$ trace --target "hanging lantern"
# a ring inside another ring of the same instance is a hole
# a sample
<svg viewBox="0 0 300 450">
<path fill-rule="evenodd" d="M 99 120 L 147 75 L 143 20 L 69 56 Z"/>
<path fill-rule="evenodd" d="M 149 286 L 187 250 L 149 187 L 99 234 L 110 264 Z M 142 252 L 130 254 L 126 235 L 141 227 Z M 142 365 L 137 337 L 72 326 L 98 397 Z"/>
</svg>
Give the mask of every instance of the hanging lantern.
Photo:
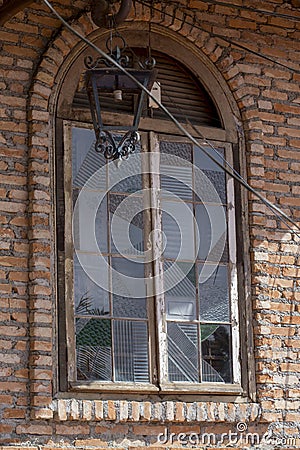
<svg viewBox="0 0 300 450">
<path fill-rule="evenodd" d="M 125 73 L 120 69 L 110 65 L 105 58 L 99 58 L 95 60 L 90 56 L 85 58 L 85 65 L 87 68 L 85 76 L 85 83 L 88 96 L 94 129 L 96 136 L 96 151 L 103 153 L 106 158 L 111 160 L 122 159 L 126 159 L 130 154 L 134 152 L 135 147 L 139 140 L 138 128 L 146 96 L 144 90 L 139 86 Z M 109 125 L 104 123 L 103 116 L 103 98 L 105 101 L 105 94 L 110 94 L 114 100 L 115 112 L 121 111 L 121 106 L 124 96 L 131 94 L 135 100 L 134 117 L 131 125 Z M 150 91 L 156 76 L 156 70 L 153 69 L 155 62 L 151 64 L 151 69 L 140 69 L 126 68 L 129 63 L 129 58 L 123 55 L 119 47 L 116 47 L 115 50 L 110 52 L 110 56 L 121 65 L 138 81 L 146 88 Z M 104 63 L 107 67 L 99 68 Z"/>
</svg>

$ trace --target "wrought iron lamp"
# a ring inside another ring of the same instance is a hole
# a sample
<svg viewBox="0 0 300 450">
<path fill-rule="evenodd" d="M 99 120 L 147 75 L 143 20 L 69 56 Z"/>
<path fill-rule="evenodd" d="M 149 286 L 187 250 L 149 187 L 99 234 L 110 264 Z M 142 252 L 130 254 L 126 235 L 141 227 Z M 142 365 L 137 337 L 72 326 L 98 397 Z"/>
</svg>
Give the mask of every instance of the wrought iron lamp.
<svg viewBox="0 0 300 450">
<path fill-rule="evenodd" d="M 94 129 L 96 136 L 96 151 L 103 153 L 106 158 L 112 160 L 123 159 L 127 159 L 130 154 L 134 152 L 139 139 L 138 129 L 145 99 L 145 92 L 130 78 L 121 70 L 112 65 L 104 58 L 97 58 L 95 61 L 90 55 L 85 58 L 86 73 L 85 76 L 85 84 L 88 95 Z M 118 112 L 118 105 L 123 100 L 123 95 L 130 94 L 136 99 L 135 103 L 134 114 L 132 125 L 127 126 L 123 125 L 106 125 L 103 120 L 103 94 L 110 94 L 114 98 L 116 107 L 114 111 Z M 123 67 L 141 83 L 145 87 L 150 90 L 154 82 L 156 75 L 156 70 L 152 68 L 156 65 L 154 59 L 145 63 L 146 68 L 139 69 L 127 68 L 129 64 L 129 58 L 122 53 L 126 46 L 124 39 L 118 33 L 117 37 L 123 41 L 123 48 L 117 46 L 113 51 L 108 47 L 112 45 L 111 36 L 107 41 L 107 48 L 111 57 Z"/>
</svg>

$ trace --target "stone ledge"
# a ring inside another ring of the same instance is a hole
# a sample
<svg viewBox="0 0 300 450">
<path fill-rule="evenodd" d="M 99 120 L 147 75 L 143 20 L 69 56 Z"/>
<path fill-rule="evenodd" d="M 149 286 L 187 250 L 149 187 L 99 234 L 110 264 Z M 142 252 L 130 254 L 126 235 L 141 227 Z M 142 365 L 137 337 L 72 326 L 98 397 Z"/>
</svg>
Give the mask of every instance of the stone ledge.
<svg viewBox="0 0 300 450">
<path fill-rule="evenodd" d="M 180 423 L 187 422 L 251 422 L 260 418 L 261 414 L 261 409 L 258 403 L 195 402 L 182 402 L 170 401 L 152 402 L 148 401 L 106 400 L 88 400 L 66 399 L 61 399 L 57 400 L 53 400 L 49 409 L 55 413 L 55 418 L 60 421 L 103 421 L 126 422 L 161 422 L 165 423 L 170 422 Z"/>
</svg>

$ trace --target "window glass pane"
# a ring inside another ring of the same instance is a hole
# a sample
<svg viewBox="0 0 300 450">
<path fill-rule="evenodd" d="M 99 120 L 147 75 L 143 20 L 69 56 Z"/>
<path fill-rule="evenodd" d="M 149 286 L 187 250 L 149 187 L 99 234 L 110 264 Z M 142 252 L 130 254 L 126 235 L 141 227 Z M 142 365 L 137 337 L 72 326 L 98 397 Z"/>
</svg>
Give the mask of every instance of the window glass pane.
<svg viewBox="0 0 300 450">
<path fill-rule="evenodd" d="M 225 172 L 212 171 L 208 170 L 203 170 L 203 172 L 208 179 L 210 180 L 214 187 L 215 188 L 220 200 L 219 201 L 224 204 L 226 203 L 226 189 L 225 176 Z M 211 197 L 207 198 L 206 197 L 206 201 L 213 201 L 215 200 Z"/>
<path fill-rule="evenodd" d="M 141 318 L 147 319 L 146 299 L 142 298 L 132 298 L 115 295 L 113 295 L 113 313 L 114 317 Z"/>
<path fill-rule="evenodd" d="M 148 382 L 149 380 L 148 347 L 148 336 L 147 325 L 145 322 L 137 321 L 125 321 L 114 321 L 114 345 L 115 377 L 115 381 Z"/>
<path fill-rule="evenodd" d="M 178 258 L 181 260 L 193 260 L 195 253 L 194 228 L 194 219 L 192 205 L 182 202 L 176 202 L 162 201 L 162 227 L 165 238 L 165 249 L 163 254 L 165 258 Z"/>
<path fill-rule="evenodd" d="M 172 155 L 174 155 L 185 160 L 189 162 L 192 162 L 192 153 L 193 145 L 185 142 L 173 142 L 161 141 L 160 144 L 160 152 L 166 154 L 166 159 L 168 154 L 170 155 L 170 162 L 172 162 Z"/>
<path fill-rule="evenodd" d="M 221 205 L 196 205 L 195 209 L 196 211 L 196 219 L 198 227 L 200 239 L 198 258 L 203 261 L 212 261 L 216 262 L 221 261 L 228 261 L 227 238 L 226 209 Z"/>
<path fill-rule="evenodd" d="M 146 285 L 144 277 L 144 267 L 143 260 L 139 260 L 133 261 L 128 259 L 122 258 L 112 258 L 112 266 L 114 270 L 112 273 L 112 291 L 114 295 L 118 295 L 123 297 L 136 298 L 141 298 L 146 297 Z"/>
<path fill-rule="evenodd" d="M 162 193 L 161 191 L 162 198 L 165 198 L 177 196 L 183 200 L 187 200 L 191 201 L 193 199 L 192 182 L 192 171 L 191 167 L 178 167 L 169 165 L 165 165 L 161 164 L 161 185 Z"/>
<path fill-rule="evenodd" d="M 111 321 L 108 319 L 94 319 L 76 318 L 76 346 L 77 368 L 77 380 L 111 380 L 112 375 L 111 358 Z"/>
<path fill-rule="evenodd" d="M 222 322 L 226 322 L 230 321 L 229 300 L 228 277 L 228 267 L 226 266 L 219 265 L 208 278 L 207 270 L 204 269 L 202 265 L 199 265 L 199 292 L 200 314 L 200 321 Z"/>
<path fill-rule="evenodd" d="M 197 325 L 183 323 L 169 322 L 167 327 L 168 333 L 168 359 L 169 381 L 176 381 L 199 382 L 198 359 L 198 334 Z"/>
<path fill-rule="evenodd" d="M 135 153 L 126 160 L 121 161 L 120 165 L 112 163 L 108 167 L 108 174 L 110 186 L 110 191 L 118 193 L 133 193 L 142 190 L 141 159 L 140 157 L 136 157 L 140 154 L 140 144 L 137 143 Z"/>
<path fill-rule="evenodd" d="M 134 193 L 138 191 L 142 190 L 142 177 L 139 173 L 138 175 L 130 176 L 119 182 L 115 185 L 111 187 L 111 192 L 120 193 Z"/>
<path fill-rule="evenodd" d="M 232 382 L 232 367 L 231 344 L 231 333 L 229 325 L 207 324 L 203 324 L 201 327 L 201 340 L 202 362 L 202 381 L 207 382 L 224 382 L 228 383 Z"/>
<path fill-rule="evenodd" d="M 190 144 L 178 142 L 160 142 L 160 149 L 161 153 L 160 158 L 160 174 L 162 194 L 163 199 L 175 195 L 182 199 L 191 201 L 193 197 L 193 193 L 192 189 L 193 185 L 193 175 L 191 162 L 192 158 L 192 147 Z"/>
<path fill-rule="evenodd" d="M 178 224 L 175 219 L 169 214 L 163 210 L 162 215 L 162 227 L 164 235 L 163 243 L 164 245 L 164 252 L 163 254 L 165 258 L 176 258 L 179 254 L 181 246 L 181 232 L 179 228 Z"/>
<path fill-rule="evenodd" d="M 206 177 L 210 180 L 216 191 L 215 193 L 208 185 L 207 182 L 205 183 L 206 189 L 202 189 L 200 188 L 201 196 L 197 196 L 197 201 L 201 201 L 210 202 L 208 201 L 216 202 L 216 192 L 219 197 L 219 201 L 224 204 L 226 201 L 226 181 L 225 172 L 214 162 L 199 148 L 195 147 L 194 152 L 194 162 L 196 166 L 202 170 Z M 205 147 L 205 150 L 221 164 L 224 165 L 222 158 L 224 155 L 224 150 L 219 148 L 217 154 L 213 149 L 209 147 Z"/>
<path fill-rule="evenodd" d="M 174 287 L 166 292 L 165 296 L 167 315 L 167 319 L 189 320 L 193 320 L 197 318 L 196 303 L 196 284 L 195 265 L 190 270 L 190 266 L 185 263 L 174 263 L 166 262 L 165 265 L 165 270 L 172 265 L 176 264 L 177 270 L 181 272 L 178 278 L 182 280 L 179 283 L 173 282 Z"/>
<path fill-rule="evenodd" d="M 80 254 L 81 263 L 79 262 L 77 257 L 74 258 L 74 287 L 75 309 L 75 313 L 78 315 L 105 315 L 109 314 L 109 296 L 107 291 L 100 286 L 108 286 L 108 276 L 107 271 L 103 263 L 101 264 L 98 256 L 94 255 L 84 255 Z"/>
<path fill-rule="evenodd" d="M 72 171 L 73 185 L 75 186 L 82 187 L 87 181 L 98 169 L 106 164 L 106 161 L 103 155 L 95 151 L 95 135 L 93 130 L 73 127 L 72 130 L 72 147 L 73 151 L 72 158 Z"/>
<path fill-rule="evenodd" d="M 77 207 L 73 216 L 73 239 L 76 250 L 95 252 L 108 252 L 107 239 L 107 200 L 105 196 L 101 202 L 101 196 L 99 200 L 99 192 L 83 190 L 77 200 Z"/>
<path fill-rule="evenodd" d="M 194 161 L 197 166 L 203 170 L 215 171 L 217 172 L 224 173 L 222 168 L 218 166 L 215 162 L 198 147 L 194 147 Z M 204 145 L 203 147 L 207 153 L 213 157 L 217 162 L 223 166 L 224 164 L 223 160 L 224 156 L 224 149 L 220 148 L 216 151 L 210 147 Z"/>
<path fill-rule="evenodd" d="M 120 253 L 124 255 L 136 255 L 143 251 L 144 247 L 143 236 L 144 223 L 143 214 L 143 197 L 133 196 L 130 197 L 119 195 L 110 194 L 109 197 L 110 221 L 111 243 L 111 253 Z"/>
<path fill-rule="evenodd" d="M 157 178 L 147 174 L 142 177 L 140 160 L 130 158 L 120 164 L 108 164 L 103 156 L 94 150 L 94 131 L 76 128 L 71 132 L 74 156 L 72 165 L 74 218 L 73 223 L 74 245 L 78 255 L 74 257 L 74 285 L 77 379 L 124 382 L 149 382 L 149 332 L 147 318 L 152 304 L 147 299 L 145 273 L 152 272 L 152 265 L 145 271 L 144 244 L 144 230 L 151 231 L 151 215 L 145 212 L 145 201 L 141 192 L 143 185 L 152 186 Z M 160 142 L 160 152 L 161 224 L 157 223 L 157 228 L 162 227 L 164 249 L 161 257 L 164 268 L 164 277 L 159 282 L 159 289 L 165 288 L 164 328 L 167 342 L 164 348 L 168 362 L 168 381 L 196 383 L 203 382 L 232 383 L 231 329 L 228 266 L 226 195 L 226 182 L 224 172 L 197 148 L 193 149 L 191 144 L 179 142 Z M 87 180 L 102 166 L 102 175 L 84 187 Z M 98 252 L 105 253 L 106 267 Z M 103 197 L 104 190 L 110 186 L 110 191 Z M 222 161 L 209 147 L 209 152 Z M 195 165 L 201 169 L 200 174 Z"/>
</svg>

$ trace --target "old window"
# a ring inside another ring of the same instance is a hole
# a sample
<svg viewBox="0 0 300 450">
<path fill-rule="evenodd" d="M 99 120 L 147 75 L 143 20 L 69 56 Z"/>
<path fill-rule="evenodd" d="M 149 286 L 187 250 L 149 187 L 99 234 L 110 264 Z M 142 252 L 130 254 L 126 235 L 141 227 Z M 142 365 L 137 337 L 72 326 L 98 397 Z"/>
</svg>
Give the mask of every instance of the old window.
<svg viewBox="0 0 300 450">
<path fill-rule="evenodd" d="M 59 281 L 66 324 L 62 337 L 67 343 L 65 376 L 71 388 L 79 389 L 163 392 L 214 392 L 237 393 L 241 391 L 236 257 L 235 206 L 233 184 L 221 168 L 202 151 L 201 146 L 223 166 L 225 159 L 232 163 L 232 145 L 228 141 L 213 103 L 203 88 L 176 65 L 179 74 L 174 73 L 174 60 L 167 59 L 168 64 L 162 64 L 161 72 L 164 100 L 174 106 L 164 88 L 164 82 L 175 93 L 177 118 L 187 121 L 195 134 L 197 125 L 203 125 L 214 138 L 210 145 L 199 140 L 199 148 L 179 134 L 175 127 L 157 112 L 150 111 L 141 124 L 141 141 L 136 153 L 120 164 L 109 163 L 94 148 L 94 133 L 90 123 L 63 121 L 64 152 L 60 163 L 63 171 L 59 181 L 61 188 L 58 192 L 58 224 L 63 225 L 64 233 L 58 232 L 59 268 Z M 86 101 L 79 85 L 73 104 L 74 110 L 84 108 Z M 108 100 L 107 113 L 114 121 L 117 114 L 111 114 L 112 105 Z M 125 106 L 122 117 L 130 113 L 130 105 Z M 180 90 L 185 76 L 188 83 Z"/>
</svg>

